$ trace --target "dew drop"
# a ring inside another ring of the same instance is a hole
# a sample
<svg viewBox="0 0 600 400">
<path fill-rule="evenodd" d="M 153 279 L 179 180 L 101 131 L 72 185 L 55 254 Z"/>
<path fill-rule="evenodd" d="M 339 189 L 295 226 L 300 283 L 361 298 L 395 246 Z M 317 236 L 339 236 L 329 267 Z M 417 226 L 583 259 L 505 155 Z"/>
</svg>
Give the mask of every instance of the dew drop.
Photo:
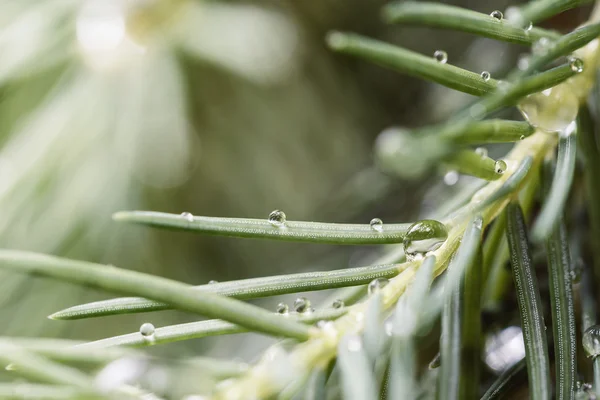
<svg viewBox="0 0 600 400">
<path fill-rule="evenodd" d="M 406 256 L 409 261 L 421 258 L 428 252 L 433 251 L 442 246 L 448 237 L 448 232 L 446 226 L 441 222 L 434 220 L 422 220 L 416 222 L 409 227 L 404 239 L 403 243 Z"/>
<path fill-rule="evenodd" d="M 573 284 L 576 284 L 581 282 L 582 275 L 583 275 L 584 268 L 584 264 L 583 259 L 579 258 L 574 262 L 572 264 L 570 272 L 569 270 L 569 275 L 571 279 Z"/>
<path fill-rule="evenodd" d="M 287 314 L 289 311 L 289 306 L 285 303 L 281 302 L 277 305 L 276 310 L 276 312 L 279 314 Z"/>
<path fill-rule="evenodd" d="M 458 181 L 460 176 L 458 172 L 453 170 L 449 171 L 444 175 L 443 180 L 446 185 L 451 186 L 455 185 Z"/>
<path fill-rule="evenodd" d="M 490 16 L 498 20 L 502 20 L 503 18 L 503 13 L 501 11 L 495 10 L 490 13 Z"/>
<path fill-rule="evenodd" d="M 216 280 L 211 280 L 207 283 L 210 284 L 215 284 L 219 282 Z"/>
<path fill-rule="evenodd" d="M 579 73 L 583 72 L 584 66 L 584 64 L 582 60 L 578 58 L 574 57 L 569 57 L 569 59 L 568 59 L 570 67 L 573 72 Z"/>
<path fill-rule="evenodd" d="M 389 280 L 385 278 L 376 278 L 369 283 L 368 288 L 368 293 L 369 295 L 373 295 L 380 291 L 383 288 L 389 283 Z"/>
<path fill-rule="evenodd" d="M 353 352 L 357 352 L 362 350 L 362 341 L 360 337 L 361 336 L 354 335 L 347 337 L 347 341 L 346 344 L 349 351 Z"/>
<path fill-rule="evenodd" d="M 481 74 L 481 78 L 486 82 L 488 82 L 490 80 L 491 76 L 490 72 L 486 71 L 483 71 Z"/>
<path fill-rule="evenodd" d="M 189 212 L 184 212 L 180 214 L 180 216 L 189 222 L 193 222 L 194 220 L 194 215 Z"/>
<path fill-rule="evenodd" d="M 140 326 L 139 333 L 145 338 L 150 340 L 154 338 L 155 328 L 153 324 L 149 323 L 145 323 Z"/>
<path fill-rule="evenodd" d="M 505 161 L 501 160 L 497 160 L 495 163 L 494 168 L 496 173 L 498 174 L 502 174 L 506 171 L 507 167 L 507 165 Z"/>
<path fill-rule="evenodd" d="M 483 159 L 487 158 L 488 156 L 488 151 L 486 148 L 482 147 L 479 147 L 475 149 L 475 153 L 481 157 Z"/>
<path fill-rule="evenodd" d="M 526 28 L 524 28 L 526 32 L 530 32 L 531 31 L 533 27 L 533 23 L 531 21 L 524 27 Z"/>
<path fill-rule="evenodd" d="M 279 210 L 274 210 L 269 214 L 268 219 L 272 226 L 281 227 L 285 226 L 286 220 L 286 215 L 283 211 Z"/>
<path fill-rule="evenodd" d="M 593 389 L 593 385 L 589 383 L 585 383 L 577 380 L 575 394 L 574 400 L 597 400 L 596 394 Z"/>
<path fill-rule="evenodd" d="M 525 139 L 525 135 L 521 135 L 520 138 L 520 140 L 524 140 Z"/>
<path fill-rule="evenodd" d="M 448 56 L 446 52 L 442 50 L 436 50 L 433 56 L 435 60 L 442 64 L 444 64 L 447 62 L 448 58 Z"/>
<path fill-rule="evenodd" d="M 305 297 L 298 297 L 294 302 L 293 306 L 295 311 L 299 313 L 309 312 L 312 310 L 311 307 L 311 302 Z"/>
<path fill-rule="evenodd" d="M 332 303 L 332 307 L 336 309 L 338 309 L 344 307 L 345 305 L 344 301 L 341 299 L 337 299 Z"/>
<path fill-rule="evenodd" d="M 548 132 L 562 132 L 576 119 L 578 111 L 578 101 L 577 97 L 569 87 L 565 85 L 560 85 L 526 97 L 519 104 L 519 109 L 523 115 L 532 126 Z"/>
<path fill-rule="evenodd" d="M 383 223 L 381 219 L 377 218 L 373 218 L 370 222 L 370 225 L 371 229 L 375 231 L 380 233 L 383 232 Z"/>
<path fill-rule="evenodd" d="M 582 340 L 582 344 L 585 351 L 587 357 L 594 358 L 600 354 L 600 325 L 594 325 L 589 328 L 584 332 Z"/>
</svg>

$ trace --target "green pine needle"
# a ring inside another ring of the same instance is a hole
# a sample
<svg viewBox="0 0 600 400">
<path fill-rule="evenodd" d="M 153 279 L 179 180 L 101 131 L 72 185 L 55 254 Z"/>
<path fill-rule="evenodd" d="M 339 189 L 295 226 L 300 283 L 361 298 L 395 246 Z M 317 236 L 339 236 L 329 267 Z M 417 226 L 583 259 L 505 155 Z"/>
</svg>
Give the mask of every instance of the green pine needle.
<svg viewBox="0 0 600 400">
<path fill-rule="evenodd" d="M 383 8 L 383 17 L 387 22 L 412 25 L 419 25 L 456 30 L 466 32 L 493 39 L 526 45 L 530 45 L 542 38 L 556 39 L 561 36 L 558 33 L 534 27 L 528 30 L 516 26 L 505 20 L 500 20 L 489 15 L 454 6 L 437 3 L 405 1 L 392 3 Z"/>
<path fill-rule="evenodd" d="M 534 400 L 549 399 L 551 395 L 550 367 L 546 334 L 540 295 L 531 256 L 528 240 L 526 223 L 520 205 L 514 202 L 507 205 L 507 236 L 509 244 L 514 280 L 520 312 L 521 322 L 525 344 L 526 360 L 530 386 L 530 397 Z"/>
<path fill-rule="evenodd" d="M 212 283 L 194 287 L 198 291 L 226 296 L 238 299 L 248 299 L 285 294 L 361 285 L 370 283 L 373 279 L 382 278 L 389 279 L 399 274 L 401 270 L 407 268 L 406 264 L 391 264 L 389 265 L 379 265 L 322 272 L 312 272 L 224 282 Z M 168 304 L 141 298 L 130 298 L 117 298 L 74 306 L 57 312 L 49 316 L 49 318 L 59 320 L 71 320 L 121 314 L 128 314 L 164 310 L 172 308 Z"/>
<path fill-rule="evenodd" d="M 401 243 L 405 233 L 410 224 L 384 224 L 380 226 L 372 224 L 340 224 L 296 221 L 272 222 L 266 219 L 225 218 L 196 216 L 186 213 L 180 215 L 147 211 L 122 211 L 113 215 L 114 221 L 134 223 L 163 228 L 198 232 L 204 234 L 249 238 L 263 238 L 290 241 L 337 244 L 378 244 Z"/>
<path fill-rule="evenodd" d="M 295 321 L 282 319 L 261 308 L 229 298 L 195 290 L 187 285 L 171 280 L 137 272 L 115 268 L 115 267 L 27 252 L 3 250 L 0 253 L 0 269 L 49 277 L 81 285 L 98 288 L 127 295 L 137 295 L 169 304 L 174 308 L 215 318 L 220 318 L 258 332 L 293 338 L 303 341 L 309 339 L 309 328 Z"/>
<path fill-rule="evenodd" d="M 497 85 L 497 81 L 493 79 L 484 80 L 480 74 L 462 69 L 447 63 L 445 59 L 438 61 L 433 57 L 428 57 L 403 48 L 355 34 L 338 32 L 329 33 L 327 41 L 330 48 L 337 52 L 357 56 L 402 73 L 432 81 L 459 91 L 478 96 L 493 92 Z"/>
<path fill-rule="evenodd" d="M 144 347 L 220 335 L 225 335 L 248 332 L 248 329 L 232 323 L 221 320 L 206 320 L 201 321 L 162 327 L 154 329 L 154 334 L 150 337 L 143 336 L 140 332 L 136 332 L 108 338 L 86 343 L 76 346 L 77 349 L 91 349 L 111 347 L 115 346 Z M 322 320 L 328 320 L 335 319 L 343 315 L 348 311 L 344 308 L 338 309 L 325 309 L 312 312 L 300 313 L 287 313 L 284 315 L 276 315 L 280 320 L 289 319 L 307 324 L 312 324 Z"/>
<path fill-rule="evenodd" d="M 575 132 L 560 136 L 558 147 L 558 153 L 555 172 L 552 184 L 546 197 L 541 211 L 532 230 L 532 237 L 534 241 L 540 242 L 546 239 L 550 234 L 563 212 L 572 183 L 575 170 L 576 154 L 576 137 Z"/>
</svg>

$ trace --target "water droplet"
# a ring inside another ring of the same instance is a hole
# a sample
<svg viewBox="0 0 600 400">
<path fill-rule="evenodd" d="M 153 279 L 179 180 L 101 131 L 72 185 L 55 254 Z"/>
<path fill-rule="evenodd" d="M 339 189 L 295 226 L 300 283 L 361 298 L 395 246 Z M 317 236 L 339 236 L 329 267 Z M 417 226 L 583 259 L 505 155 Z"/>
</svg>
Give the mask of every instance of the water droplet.
<svg viewBox="0 0 600 400">
<path fill-rule="evenodd" d="M 311 308 L 311 302 L 305 297 L 298 297 L 294 302 L 293 306 L 295 311 L 299 313 L 310 312 Z"/>
<path fill-rule="evenodd" d="M 584 64 L 582 60 L 576 57 L 569 57 L 569 59 L 568 59 L 570 67 L 573 72 L 579 73 L 583 72 L 584 66 Z"/>
<path fill-rule="evenodd" d="M 490 16 L 498 20 L 502 20 L 503 18 L 503 13 L 501 11 L 495 10 L 490 13 Z"/>
<path fill-rule="evenodd" d="M 211 280 L 207 283 L 210 284 L 215 284 L 219 282 L 216 280 Z"/>
<path fill-rule="evenodd" d="M 520 140 L 524 140 L 525 139 L 525 135 L 521 135 L 520 138 Z"/>
<path fill-rule="evenodd" d="M 478 229 L 482 229 L 483 225 L 483 218 L 479 217 L 475 219 L 473 223 L 474 223 L 474 226 Z"/>
<path fill-rule="evenodd" d="M 440 367 L 441 363 L 441 356 L 439 352 L 438 352 L 431 361 L 428 366 L 429 369 L 432 370 Z"/>
<path fill-rule="evenodd" d="M 583 383 L 578 381 L 576 385 L 575 397 L 573 398 L 576 400 L 597 400 L 596 392 L 594 392 L 592 384 L 588 383 Z"/>
<path fill-rule="evenodd" d="M 279 210 L 274 210 L 269 214 L 268 219 L 272 226 L 281 227 L 285 226 L 286 220 L 286 215 L 283 211 Z"/>
<path fill-rule="evenodd" d="M 433 55 L 434 59 L 440 63 L 444 64 L 447 62 L 448 58 L 448 56 L 446 52 L 442 50 L 436 50 Z"/>
<path fill-rule="evenodd" d="M 533 27 L 533 23 L 531 21 L 524 27 L 526 28 L 524 28 L 526 32 L 530 32 L 531 31 Z"/>
<path fill-rule="evenodd" d="M 490 72 L 486 71 L 483 71 L 481 74 L 481 78 L 486 82 L 488 82 L 490 80 L 491 76 Z"/>
<path fill-rule="evenodd" d="M 563 131 L 576 119 L 578 111 L 578 100 L 576 95 L 568 85 L 560 85 L 526 97 L 519 104 L 519 109 L 523 115 L 532 126 L 548 132 L 559 132 Z"/>
<path fill-rule="evenodd" d="M 145 338 L 149 339 L 153 339 L 155 331 L 155 328 L 153 324 L 149 323 L 145 323 L 140 326 L 139 333 Z"/>
<path fill-rule="evenodd" d="M 529 69 L 528 68 L 530 64 L 530 55 L 528 54 L 521 54 L 518 59 L 517 64 L 519 70 L 523 71 L 527 69 Z"/>
<path fill-rule="evenodd" d="M 338 309 L 344 307 L 345 305 L 344 301 L 341 299 L 337 299 L 333 302 L 332 307 Z"/>
<path fill-rule="evenodd" d="M 376 278 L 369 283 L 368 288 L 368 295 L 372 295 L 378 292 L 383 288 L 389 283 L 389 280 L 385 278 Z"/>
<path fill-rule="evenodd" d="M 182 212 L 180 216 L 189 222 L 193 222 L 194 220 L 194 215 L 189 212 Z"/>
<path fill-rule="evenodd" d="M 479 147 L 475 149 L 475 153 L 481 157 L 483 159 L 487 158 L 488 156 L 488 151 L 486 148 L 482 147 Z"/>
<path fill-rule="evenodd" d="M 589 358 L 594 358 L 600 354 L 600 325 L 594 325 L 589 328 L 584 332 L 582 340 L 582 344 L 586 354 Z"/>
<path fill-rule="evenodd" d="M 422 220 L 416 222 L 409 227 L 404 239 L 403 243 L 406 256 L 409 261 L 421 258 L 428 252 L 436 250 L 444 244 L 448 236 L 448 232 L 446 226 L 441 222 L 434 220 Z"/>
<path fill-rule="evenodd" d="M 289 311 L 289 307 L 286 303 L 281 302 L 277 305 L 276 309 L 276 312 L 280 314 L 287 314 Z"/>
<path fill-rule="evenodd" d="M 576 284 L 580 282 L 583 274 L 584 266 L 583 260 L 579 257 L 572 265 L 571 269 L 569 272 L 570 277 L 572 281 L 572 283 Z"/>
<path fill-rule="evenodd" d="M 497 160 L 495 163 L 494 168 L 496 173 L 498 174 L 502 174 L 506 171 L 507 167 L 507 163 L 502 160 Z"/>
<path fill-rule="evenodd" d="M 362 341 L 359 335 L 352 335 L 347 337 L 347 342 L 346 342 L 348 350 L 352 352 L 356 352 L 361 351 L 362 347 Z"/>
<path fill-rule="evenodd" d="M 449 171 L 444 175 L 443 180 L 446 185 L 451 186 L 455 185 L 458 181 L 460 176 L 458 172 L 453 170 Z"/>
<path fill-rule="evenodd" d="M 375 231 L 380 233 L 383 232 L 383 223 L 381 219 L 377 218 L 373 218 L 370 222 L 370 225 L 371 229 Z"/>
</svg>

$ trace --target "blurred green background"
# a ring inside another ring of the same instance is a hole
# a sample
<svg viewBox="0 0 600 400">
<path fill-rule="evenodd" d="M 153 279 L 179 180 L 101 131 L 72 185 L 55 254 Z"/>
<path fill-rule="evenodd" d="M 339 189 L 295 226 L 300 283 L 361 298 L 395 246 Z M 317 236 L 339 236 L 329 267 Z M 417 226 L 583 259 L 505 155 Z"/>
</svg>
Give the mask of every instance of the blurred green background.
<svg viewBox="0 0 600 400">
<path fill-rule="evenodd" d="M 380 249 L 330 246 L 198 236 L 113 223 L 110 214 L 120 210 L 140 209 L 200 215 L 266 218 L 272 209 L 283 209 L 290 220 L 367 223 L 375 216 L 389 222 L 409 221 L 432 212 L 455 189 L 437 183 L 443 171 L 419 182 L 403 182 L 379 172 L 372 162 L 371 145 L 378 132 L 391 125 L 414 127 L 440 121 L 471 100 L 469 96 L 394 73 L 365 62 L 330 53 L 323 38 L 332 29 L 355 31 L 431 55 L 437 49 L 447 50 L 450 63 L 475 71 L 489 70 L 494 77 L 511 67 L 524 48 L 458 33 L 384 25 L 379 18 L 380 0 L 302 0 L 245 1 L 147 0 L 0 0 L 0 211 L 0 235 L 3 247 L 38 251 L 110 264 L 164 276 L 193 284 L 302 271 L 331 269 L 367 264 Z M 146 320 L 157 326 L 195 320 L 196 316 L 167 312 L 67 322 L 49 321 L 46 316 L 64 307 L 111 296 L 107 294 L 27 276 L 3 274 L 0 278 L 0 315 L 3 335 L 62 337 L 93 339 L 135 331 Z M 156 349 L 174 355 L 190 347 L 215 355 L 233 354 L 249 359 L 266 344 L 265 339 L 250 334 L 243 342 L 229 338 L 203 339 Z M 482 12 L 505 9 L 508 2 L 472 0 L 452 2 Z M 280 298 L 268 298 L 257 303 L 274 310 Z M 309 294 L 314 303 L 323 295 Z"/>
</svg>

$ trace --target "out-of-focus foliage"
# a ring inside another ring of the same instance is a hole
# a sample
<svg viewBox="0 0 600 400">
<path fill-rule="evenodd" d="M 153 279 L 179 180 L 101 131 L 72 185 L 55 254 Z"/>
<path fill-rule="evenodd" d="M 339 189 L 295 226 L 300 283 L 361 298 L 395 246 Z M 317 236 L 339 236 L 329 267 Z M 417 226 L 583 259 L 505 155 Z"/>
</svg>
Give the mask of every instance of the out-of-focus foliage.
<svg viewBox="0 0 600 400">
<path fill-rule="evenodd" d="M 352 399 L 431 396 L 442 399 L 494 397 L 517 387 L 533 399 L 550 399 L 553 384 L 559 400 L 592 393 L 589 384 L 575 385 L 577 372 L 600 394 L 600 362 L 596 306 L 591 285 L 599 286 L 599 255 L 583 239 L 597 230 L 596 140 L 599 7 L 571 11 L 571 24 L 561 25 L 562 12 L 593 0 L 538 0 L 521 6 L 462 2 L 465 8 L 416 1 L 372 4 L 357 0 L 322 2 L 155 0 L 57 0 L 13 2 L 0 0 L 0 53 L 8 57 L 0 67 L 0 257 L 0 318 L 7 323 L 0 334 L 0 363 L 7 366 L 9 383 L 0 383 L 0 396 L 60 398 L 203 398 L 197 392 L 223 398 L 290 398 L 303 392 Z M 192 339 L 251 332 L 283 338 L 258 356 L 269 339 L 258 335 L 197 341 Z M 238 238 L 208 238 L 151 230 L 147 226 Z M 91 302 L 107 294 L 77 287 L 95 288 L 130 297 Z M 580 284 L 577 261 L 595 266 Z M 442 35 L 410 24 L 461 31 Z M 589 25 L 573 31 L 579 12 Z M 379 66 L 431 82 L 395 76 Z M 146 347 L 181 342 L 139 351 L 113 345 Z M 341 245 L 379 245 L 358 251 Z M 289 309 L 290 294 L 323 290 L 298 296 Z M 577 360 L 582 348 L 594 362 Z M 171 309 L 178 313 L 132 314 Z M 196 358 L 200 353 L 233 359 Z M 72 321 L 102 316 L 96 323 Z M 28 384 L 11 379 L 14 375 L 26 377 Z M 496 39 L 473 39 L 464 32 Z M 245 239 L 280 239 L 271 243 Z M 584 334 L 577 335 L 578 315 Z M 399 27 L 378 24 L 380 18 Z"/>
<path fill-rule="evenodd" d="M 147 208 L 172 212 L 188 211 L 208 215 L 241 215 L 264 217 L 274 208 L 284 208 L 293 219 L 317 218 L 334 222 L 364 222 L 376 214 L 394 219 L 406 218 L 406 211 L 399 213 L 398 203 L 414 204 L 414 196 L 404 197 L 385 176 L 369 167 L 370 139 L 389 123 L 420 124 L 447 114 L 456 94 L 409 79 L 401 79 L 379 68 L 335 58 L 324 48 L 323 33 L 333 28 L 347 28 L 395 40 L 428 53 L 441 46 L 454 58 L 473 45 L 462 62 L 484 68 L 486 45 L 449 37 L 442 42 L 422 29 L 384 28 L 378 21 L 381 2 L 218 2 L 183 0 L 53 0 L 12 2 L 0 1 L 0 49 L 4 59 L 0 68 L 0 210 L 0 237 L 4 247 L 33 250 L 112 263 L 201 284 L 211 279 L 232 279 L 296 269 L 301 265 L 310 270 L 328 265 L 359 265 L 366 254 L 315 246 L 224 240 L 158 233 L 144 229 L 115 226 L 108 216 L 120 209 Z M 57 334 L 64 325 L 46 323 L 42 317 L 63 306 L 96 298 L 91 292 L 33 278 L 3 274 L 0 318 L 12 321 L 2 327 L 5 334 Z M 122 332 L 121 320 L 83 330 L 64 326 L 73 335 L 90 338 Z M 431 103 L 426 113 L 413 114 L 417 104 Z M 36 294 L 57 293 L 40 306 Z M 393 192 L 395 201 L 385 204 L 386 194 Z M 502 68 L 495 59 L 485 69 Z M 333 261 L 324 263 L 324 254 Z"/>
</svg>

